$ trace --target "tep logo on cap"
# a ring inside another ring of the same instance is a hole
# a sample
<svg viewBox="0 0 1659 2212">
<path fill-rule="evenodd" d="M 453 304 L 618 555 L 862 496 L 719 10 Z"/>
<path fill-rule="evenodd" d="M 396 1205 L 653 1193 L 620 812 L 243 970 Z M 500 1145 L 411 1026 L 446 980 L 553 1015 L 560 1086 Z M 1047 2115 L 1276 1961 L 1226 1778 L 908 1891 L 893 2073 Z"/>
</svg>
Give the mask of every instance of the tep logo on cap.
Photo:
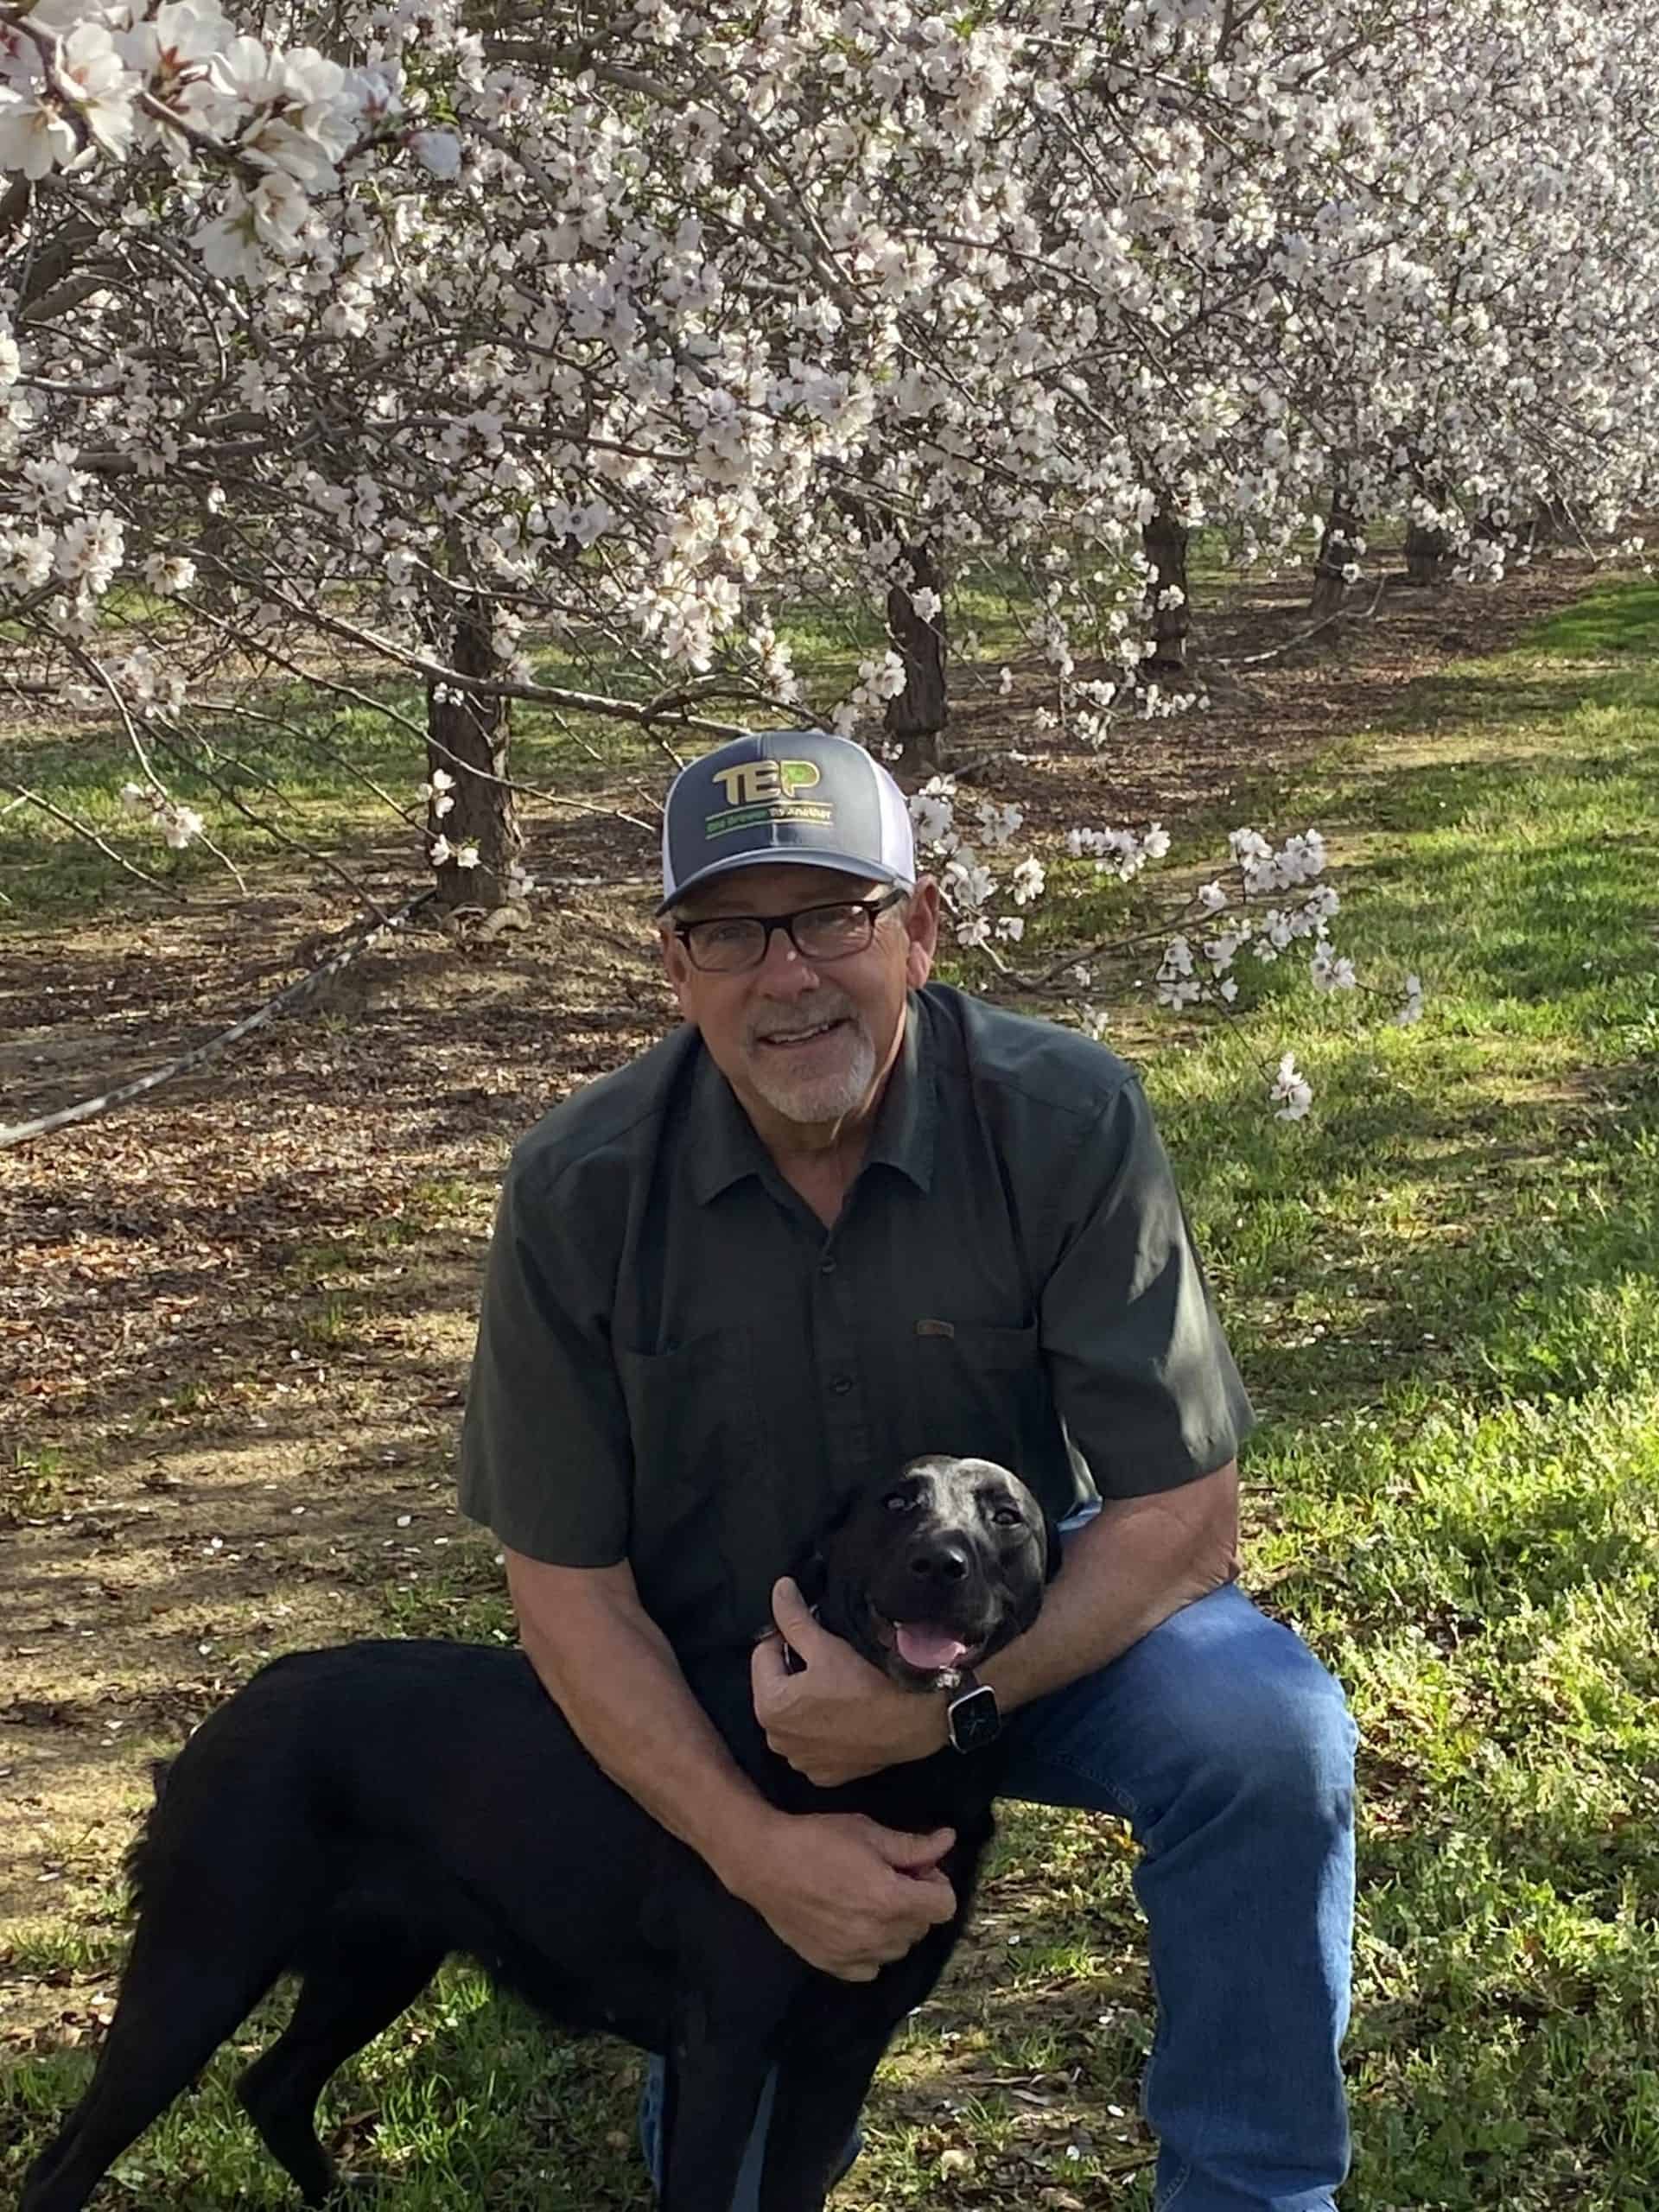
<svg viewBox="0 0 1659 2212">
<path fill-rule="evenodd" d="M 821 730 L 764 732 L 734 740 L 687 766 L 671 785 L 664 808 L 661 916 L 698 884 L 747 865 L 791 863 L 842 870 L 859 878 L 911 887 L 916 880 L 913 838 L 906 801 L 891 775 L 859 745 Z"/>
</svg>

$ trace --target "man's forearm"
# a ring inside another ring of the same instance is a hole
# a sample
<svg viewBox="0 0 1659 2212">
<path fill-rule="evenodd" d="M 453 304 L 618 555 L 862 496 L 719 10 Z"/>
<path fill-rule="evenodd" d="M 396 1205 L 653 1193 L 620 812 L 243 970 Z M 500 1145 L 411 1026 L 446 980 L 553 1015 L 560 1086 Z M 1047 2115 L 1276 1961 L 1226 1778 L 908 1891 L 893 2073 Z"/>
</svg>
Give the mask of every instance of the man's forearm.
<svg viewBox="0 0 1659 2212">
<path fill-rule="evenodd" d="M 696 1852 L 728 1885 L 734 1887 L 773 1809 L 742 1771 L 688 1686 L 670 1644 L 647 1615 L 618 1600 L 583 1601 L 550 1584 L 547 1571 L 514 1557 L 511 1579 L 524 1646 L 544 1686 L 595 1763 L 663 1826 Z"/>
<path fill-rule="evenodd" d="M 1110 1503 L 1067 1543 L 1065 1569 L 1047 1592 L 1043 1611 L 1033 1628 L 980 1671 L 1009 1711 L 1108 1663 L 1173 1613 L 1234 1579 L 1237 1571 L 1236 1465 L 1232 1463 L 1197 1481 L 1141 1498 Z"/>
</svg>

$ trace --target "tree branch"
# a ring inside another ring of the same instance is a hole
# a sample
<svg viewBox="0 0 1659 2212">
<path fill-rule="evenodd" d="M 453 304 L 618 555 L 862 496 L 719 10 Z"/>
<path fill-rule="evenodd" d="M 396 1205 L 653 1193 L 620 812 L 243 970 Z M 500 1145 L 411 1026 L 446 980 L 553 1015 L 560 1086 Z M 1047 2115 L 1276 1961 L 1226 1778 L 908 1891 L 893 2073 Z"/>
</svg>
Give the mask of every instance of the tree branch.
<svg viewBox="0 0 1659 2212">
<path fill-rule="evenodd" d="M 302 997 L 392 930 L 399 926 L 435 894 L 429 888 L 411 900 L 238 1022 L 146 1076 L 29 1122 L 0 1127 L 0 1151 L 94 1117 L 141 1096 L 217 1057 Z"/>
</svg>

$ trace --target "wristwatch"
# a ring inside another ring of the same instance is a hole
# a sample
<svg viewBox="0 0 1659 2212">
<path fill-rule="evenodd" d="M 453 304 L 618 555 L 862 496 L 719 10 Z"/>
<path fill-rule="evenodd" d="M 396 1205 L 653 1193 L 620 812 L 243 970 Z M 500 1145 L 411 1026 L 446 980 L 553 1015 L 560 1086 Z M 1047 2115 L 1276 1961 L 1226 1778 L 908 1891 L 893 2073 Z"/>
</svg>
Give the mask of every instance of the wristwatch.
<svg viewBox="0 0 1659 2212">
<path fill-rule="evenodd" d="M 959 1676 L 960 1688 L 946 1707 L 947 1736 L 953 1749 L 963 1754 L 987 1747 L 999 1738 L 1003 1723 L 995 1690 L 988 1685 L 981 1682 L 970 1669 L 963 1669 Z"/>
</svg>

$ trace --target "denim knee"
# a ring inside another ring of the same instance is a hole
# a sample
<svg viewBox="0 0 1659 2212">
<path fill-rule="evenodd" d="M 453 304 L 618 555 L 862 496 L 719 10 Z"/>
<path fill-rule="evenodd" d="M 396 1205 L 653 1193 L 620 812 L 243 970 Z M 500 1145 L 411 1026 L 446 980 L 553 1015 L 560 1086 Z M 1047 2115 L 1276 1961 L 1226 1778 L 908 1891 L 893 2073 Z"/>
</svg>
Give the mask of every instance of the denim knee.
<svg viewBox="0 0 1659 2212">
<path fill-rule="evenodd" d="M 1292 1631 L 1259 1614 L 1242 1648 L 1229 1642 L 1207 1662 L 1204 1651 L 1189 1654 L 1189 1663 L 1171 1683 L 1179 1711 L 1165 1715 L 1181 1743 L 1189 1774 L 1206 1779 L 1210 1791 L 1232 1798 L 1270 1798 L 1280 1811 L 1346 1821 L 1351 1815 L 1357 1732 L 1339 1684 Z"/>
</svg>

